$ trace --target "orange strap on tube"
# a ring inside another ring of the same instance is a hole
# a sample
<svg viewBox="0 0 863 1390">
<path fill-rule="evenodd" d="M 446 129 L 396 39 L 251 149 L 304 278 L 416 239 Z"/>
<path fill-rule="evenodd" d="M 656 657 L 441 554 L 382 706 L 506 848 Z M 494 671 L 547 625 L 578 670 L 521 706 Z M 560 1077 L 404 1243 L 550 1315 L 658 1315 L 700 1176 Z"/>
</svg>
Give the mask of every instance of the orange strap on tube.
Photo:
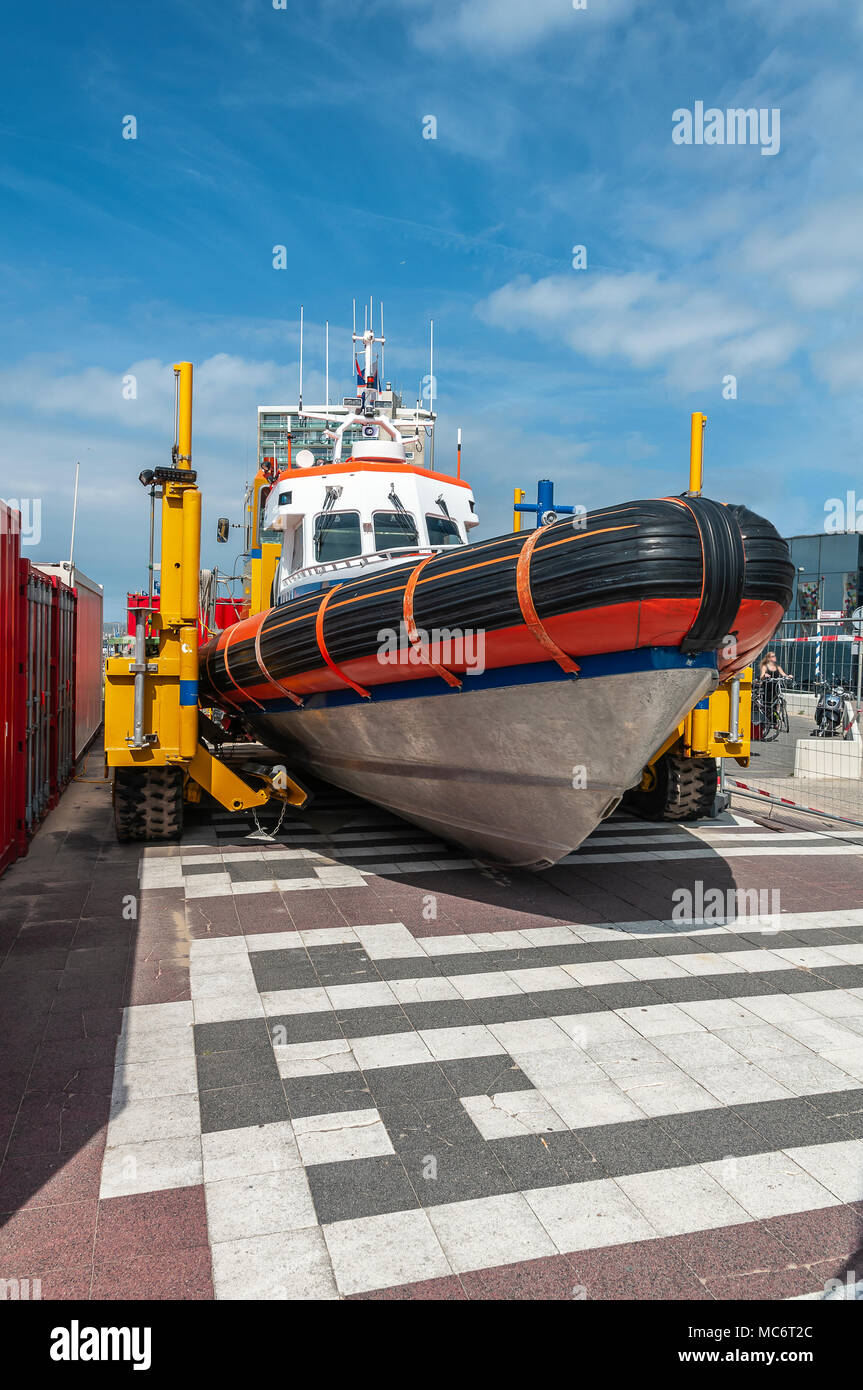
<svg viewBox="0 0 863 1390">
<path fill-rule="evenodd" d="M 234 687 L 260 709 L 264 711 L 264 706 L 250 694 L 237 684 L 230 670 L 228 658 L 228 652 L 232 639 L 236 634 L 237 628 L 241 625 L 237 625 L 228 629 L 226 639 L 222 650 L 225 669 L 226 674 Z"/>
<path fill-rule="evenodd" d="M 517 597 L 524 622 L 533 636 L 567 674 L 577 674 L 580 669 L 577 663 L 558 646 L 547 632 L 540 619 L 533 600 L 530 584 L 530 563 L 532 554 L 538 540 L 543 533 L 543 527 L 536 527 L 528 536 L 520 552 L 517 564 L 516 579 Z"/>
<path fill-rule="evenodd" d="M 343 672 L 330 656 L 325 643 L 323 625 L 324 614 L 330 599 L 342 585 L 336 584 L 328 589 L 317 611 L 316 622 L 316 638 L 320 653 L 325 662 L 338 678 L 342 680 L 364 698 L 371 698 L 371 693 L 359 685 Z"/>
<path fill-rule="evenodd" d="M 219 694 L 219 700 L 223 702 L 242 715 L 242 707 L 234 701 L 230 699 L 227 695 L 220 691 Z M 210 669 L 210 663 L 213 653 L 212 649 L 207 655 L 204 661 L 204 671 L 211 685 L 213 684 Z"/>
<path fill-rule="evenodd" d="M 416 585 L 420 574 L 425 565 L 435 557 L 433 553 L 422 559 L 413 570 L 405 586 L 403 608 L 403 613 L 407 637 L 413 648 L 418 654 L 423 662 L 449 685 L 461 689 L 462 682 L 450 671 L 433 661 L 423 646 L 418 634 L 414 619 L 413 601 Z"/>
<path fill-rule="evenodd" d="M 304 703 L 302 699 L 271 675 L 263 659 L 260 646 L 263 623 L 263 617 L 257 628 L 254 647 L 256 661 L 259 668 L 269 683 L 290 698 L 297 706 L 302 707 Z"/>
</svg>

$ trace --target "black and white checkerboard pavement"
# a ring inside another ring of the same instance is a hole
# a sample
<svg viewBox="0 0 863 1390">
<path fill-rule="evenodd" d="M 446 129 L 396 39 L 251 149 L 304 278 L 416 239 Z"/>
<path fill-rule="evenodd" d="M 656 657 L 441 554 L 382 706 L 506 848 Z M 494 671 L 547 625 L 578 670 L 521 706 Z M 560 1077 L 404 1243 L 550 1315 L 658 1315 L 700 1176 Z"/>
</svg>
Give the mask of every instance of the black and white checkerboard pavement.
<svg viewBox="0 0 863 1390">
<path fill-rule="evenodd" d="M 129 1009 L 117 1061 L 114 1104 L 102 1177 L 102 1197 L 203 1184 L 217 1298 L 336 1298 L 404 1287 L 434 1290 L 444 1281 L 526 1268 L 555 1271 L 564 1256 L 570 1283 L 610 1248 L 653 1249 L 660 1274 L 678 1260 L 669 1241 L 730 1230 L 750 1259 L 768 1235 L 785 1255 L 774 1296 L 807 1296 L 824 1284 L 822 1265 L 797 1259 L 772 1230 L 793 1215 L 858 1225 L 863 1193 L 863 910 L 837 910 L 685 927 L 661 920 L 422 935 L 396 921 L 230 935 L 191 941 L 191 1000 Z M 729 1296 L 692 1269 L 680 1276 L 692 1296 Z"/>
<path fill-rule="evenodd" d="M 273 839 L 250 838 L 251 822 L 192 816 L 180 844 L 139 848 L 114 843 L 106 783 L 72 787 L 12 875 L 5 905 L 5 1006 L 16 1021 L 16 1053 L 6 1070 L 8 1147 L 0 1173 L 3 1271 L 42 1270 L 47 1297 L 278 1298 L 821 1298 L 829 1285 L 856 1292 L 863 1263 L 863 851 L 858 834 L 819 833 L 733 814 L 692 826 L 650 825 L 615 817 L 566 862 L 542 873 L 484 868 L 408 824 L 354 799 L 323 793 Z"/>
<path fill-rule="evenodd" d="M 180 846 L 144 852 L 140 881 L 147 929 L 181 897 L 189 936 L 189 996 L 126 1009 L 100 1188 L 103 1200 L 194 1189 L 203 1191 L 215 1293 L 218 1298 L 285 1298 L 506 1296 L 512 1281 L 536 1280 L 541 1296 L 570 1297 L 573 1285 L 586 1285 L 589 1297 L 618 1296 L 620 1260 L 664 1296 L 752 1297 L 755 1269 L 773 1297 L 813 1296 L 855 1247 L 863 1221 L 863 915 L 853 885 L 863 885 L 863 835 L 772 827 L 735 813 L 687 827 L 612 819 L 562 864 L 541 875 L 487 868 L 403 821 L 359 800 L 324 791 L 307 813 L 285 822 L 275 840 L 243 837 L 236 819 L 214 815 L 190 826 Z M 766 915 L 677 922 L 670 911 L 677 884 L 782 888 Z"/>
</svg>

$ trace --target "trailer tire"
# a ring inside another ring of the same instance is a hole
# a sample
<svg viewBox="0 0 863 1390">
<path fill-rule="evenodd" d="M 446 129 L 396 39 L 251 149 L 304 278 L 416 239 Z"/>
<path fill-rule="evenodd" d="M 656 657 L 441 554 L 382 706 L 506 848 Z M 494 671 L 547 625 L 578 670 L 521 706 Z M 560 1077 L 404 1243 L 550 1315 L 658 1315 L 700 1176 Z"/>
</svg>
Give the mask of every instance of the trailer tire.
<svg viewBox="0 0 863 1390">
<path fill-rule="evenodd" d="M 715 759 L 708 757 L 685 757 L 679 754 L 667 753 L 656 763 L 654 785 L 648 790 L 638 787 L 629 791 L 624 798 L 624 807 L 640 817 L 649 820 L 681 821 L 701 818 L 710 814 L 717 794 L 717 775 Z"/>
<path fill-rule="evenodd" d="M 160 842 L 176 840 L 181 836 L 183 821 L 183 773 L 179 767 L 164 766 L 143 769 L 137 768 L 116 768 L 114 773 L 113 794 L 114 817 L 117 839 L 122 842 Z"/>
</svg>

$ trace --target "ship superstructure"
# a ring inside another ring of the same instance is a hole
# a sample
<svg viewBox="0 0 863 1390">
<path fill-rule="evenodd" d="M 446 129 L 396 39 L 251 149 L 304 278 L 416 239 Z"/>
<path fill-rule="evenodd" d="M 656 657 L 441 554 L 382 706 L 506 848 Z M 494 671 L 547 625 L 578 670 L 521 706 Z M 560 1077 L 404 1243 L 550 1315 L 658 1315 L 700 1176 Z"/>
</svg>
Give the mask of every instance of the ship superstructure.
<svg viewBox="0 0 863 1390">
<path fill-rule="evenodd" d="M 432 555 L 453 546 L 465 545 L 479 520 L 471 486 L 460 476 L 460 455 L 455 476 L 436 471 L 431 465 L 435 414 L 423 407 L 405 408 L 392 390 L 378 391 L 379 370 L 373 347 L 384 340 L 368 328 L 354 339 L 361 344 L 362 360 L 356 355 L 357 395 L 336 408 L 296 408 L 296 419 L 317 426 L 324 453 L 293 449 L 293 434 L 286 435 L 282 460 L 277 453 L 263 456 L 262 472 L 273 479 L 264 504 L 261 527 L 271 541 L 280 536 L 281 550 L 270 596 L 276 604 L 342 580 L 378 570 L 413 556 Z M 271 437 L 264 447 L 279 447 Z"/>
</svg>

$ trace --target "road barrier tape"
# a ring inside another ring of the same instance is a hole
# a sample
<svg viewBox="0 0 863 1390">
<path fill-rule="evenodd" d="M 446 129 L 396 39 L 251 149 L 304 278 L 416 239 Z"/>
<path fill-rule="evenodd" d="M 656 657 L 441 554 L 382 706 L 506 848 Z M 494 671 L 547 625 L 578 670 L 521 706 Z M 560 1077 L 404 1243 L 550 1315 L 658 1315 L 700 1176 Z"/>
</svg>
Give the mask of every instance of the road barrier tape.
<svg viewBox="0 0 863 1390">
<path fill-rule="evenodd" d="M 726 776 L 724 783 L 725 788 L 735 788 L 742 789 L 751 796 L 757 796 L 767 799 L 772 803 L 788 806 L 801 811 L 828 819 L 854 825 L 863 826 L 863 820 L 855 819 L 824 811 L 776 794 L 766 790 Z"/>
</svg>

